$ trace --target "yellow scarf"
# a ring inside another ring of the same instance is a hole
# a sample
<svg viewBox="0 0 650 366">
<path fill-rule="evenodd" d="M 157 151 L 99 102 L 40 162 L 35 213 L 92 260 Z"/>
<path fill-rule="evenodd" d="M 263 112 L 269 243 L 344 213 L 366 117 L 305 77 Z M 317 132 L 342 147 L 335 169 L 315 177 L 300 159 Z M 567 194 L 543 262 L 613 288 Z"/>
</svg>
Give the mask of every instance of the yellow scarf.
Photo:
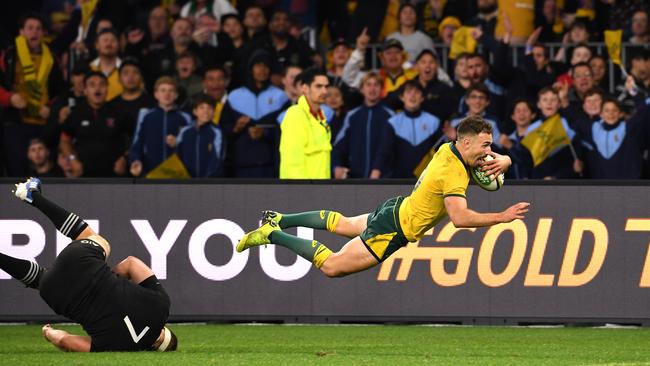
<svg viewBox="0 0 650 366">
<path fill-rule="evenodd" d="M 81 23 L 84 33 L 86 32 L 91 19 L 95 10 L 98 0 L 87 0 L 82 2 L 81 7 Z"/>
<path fill-rule="evenodd" d="M 20 35 L 15 39 L 15 43 L 19 62 L 22 69 L 26 95 L 28 101 L 27 116 L 36 117 L 39 115 L 40 107 L 47 102 L 47 87 L 49 75 L 52 69 L 54 62 L 52 55 L 48 47 L 43 43 L 41 43 L 42 53 L 37 75 L 27 43 L 27 39 L 24 36 Z"/>
</svg>

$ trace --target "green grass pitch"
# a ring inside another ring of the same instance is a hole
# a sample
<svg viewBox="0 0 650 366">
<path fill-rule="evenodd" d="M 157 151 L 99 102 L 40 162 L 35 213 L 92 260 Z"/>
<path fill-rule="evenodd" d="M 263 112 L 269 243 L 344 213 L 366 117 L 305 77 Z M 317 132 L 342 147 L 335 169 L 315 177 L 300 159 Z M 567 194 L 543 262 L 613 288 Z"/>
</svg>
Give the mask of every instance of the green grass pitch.
<svg viewBox="0 0 650 366">
<path fill-rule="evenodd" d="M 179 350 L 174 353 L 156 353 L 152 352 L 128 353 L 80 354 L 65 353 L 57 350 L 42 339 L 39 325 L 0 326 L 0 365 L 132 365 L 143 366 L 166 365 L 650 365 L 650 329 L 543 328 L 503 327 L 461 327 L 405 326 L 257 325 L 171 325 L 179 338 Z M 66 330 L 80 334 L 79 326 L 62 326 Z"/>
</svg>

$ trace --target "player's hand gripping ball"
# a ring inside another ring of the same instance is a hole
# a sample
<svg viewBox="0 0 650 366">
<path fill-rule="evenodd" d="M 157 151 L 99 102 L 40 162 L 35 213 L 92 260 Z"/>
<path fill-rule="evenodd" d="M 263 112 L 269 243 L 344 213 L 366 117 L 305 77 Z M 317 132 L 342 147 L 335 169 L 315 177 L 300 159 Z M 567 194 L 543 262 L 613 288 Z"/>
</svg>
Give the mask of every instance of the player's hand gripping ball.
<svg viewBox="0 0 650 366">
<path fill-rule="evenodd" d="M 499 174 L 496 178 L 494 174 L 488 176 L 483 170 L 482 172 L 482 167 L 478 166 L 470 169 L 471 175 L 474 181 L 483 189 L 489 191 L 495 191 L 499 189 L 503 186 L 505 178 L 503 173 Z M 495 159 L 491 156 L 487 154 L 483 161 L 489 161 Z"/>
</svg>

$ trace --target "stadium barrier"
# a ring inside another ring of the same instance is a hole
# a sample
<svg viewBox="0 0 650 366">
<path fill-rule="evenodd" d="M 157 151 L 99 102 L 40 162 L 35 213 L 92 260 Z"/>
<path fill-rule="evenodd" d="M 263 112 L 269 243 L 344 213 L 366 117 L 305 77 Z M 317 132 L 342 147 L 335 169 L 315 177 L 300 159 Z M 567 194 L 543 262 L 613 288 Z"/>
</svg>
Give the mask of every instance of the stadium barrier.
<svg viewBox="0 0 650 366">
<path fill-rule="evenodd" d="M 172 321 L 275 322 L 408 322 L 482 324 L 597 323 L 650 324 L 650 210 L 648 204 L 650 189 L 646 182 L 513 182 L 494 194 L 482 191 L 476 186 L 468 187 L 469 206 L 478 211 L 500 211 L 519 200 L 533 203 L 526 220 L 480 229 L 457 229 L 445 219 L 418 243 L 412 243 L 369 271 L 337 279 L 326 278 L 306 261 L 275 245 L 235 254 L 234 247 L 244 232 L 258 225 L 260 210 L 270 208 L 284 212 L 329 209 L 352 215 L 371 211 L 387 197 L 410 194 L 412 181 L 371 183 L 367 181 L 337 183 L 257 181 L 250 182 L 223 180 L 173 184 L 106 180 L 102 181 L 61 181 L 45 184 L 44 194 L 80 215 L 111 242 L 113 252 L 108 261 L 111 266 L 127 255 L 136 255 L 152 267 L 172 298 Z M 47 267 L 68 242 L 41 213 L 9 195 L 13 185 L 4 180 L 0 186 L 0 252 L 34 260 Z M 39 321 L 57 319 L 36 293 L 1 272 L 0 277 L 0 321 Z M 337 250 L 346 241 L 329 233 L 300 228 L 287 231 L 305 238 L 314 238 Z"/>
</svg>

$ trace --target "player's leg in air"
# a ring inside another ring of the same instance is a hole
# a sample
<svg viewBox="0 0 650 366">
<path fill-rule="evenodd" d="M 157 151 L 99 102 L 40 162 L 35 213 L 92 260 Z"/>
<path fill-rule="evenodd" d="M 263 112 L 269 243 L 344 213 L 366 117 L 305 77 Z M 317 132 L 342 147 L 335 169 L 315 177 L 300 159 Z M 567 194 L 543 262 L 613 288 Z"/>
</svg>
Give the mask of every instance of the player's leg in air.
<svg viewBox="0 0 650 366">
<path fill-rule="evenodd" d="M 254 246 L 272 244 L 283 246 L 304 258 L 310 261 L 326 275 L 330 277 L 339 277 L 365 270 L 374 266 L 379 263 L 378 259 L 366 246 L 360 236 L 367 228 L 368 214 L 352 217 L 346 217 L 337 212 L 323 210 L 292 214 L 282 214 L 272 211 L 263 211 L 262 224 L 260 228 L 245 235 L 236 247 L 239 252 Z M 326 230 L 352 239 L 339 251 L 335 253 L 323 244 L 315 240 L 306 240 L 283 232 L 282 229 L 298 226 L 307 227 L 315 229 Z"/>
<path fill-rule="evenodd" d="M 110 246 L 107 241 L 92 230 L 79 216 L 64 209 L 50 201 L 41 194 L 41 181 L 36 178 L 30 178 L 26 182 L 17 184 L 13 193 L 19 198 L 40 210 L 55 226 L 57 230 L 73 240 L 79 240 L 88 239 L 100 246 L 106 259 L 110 253 Z M 39 289 L 41 279 L 45 273 L 45 269 L 34 262 L 15 258 L 0 254 L 0 267 L 12 276 L 22 282 L 28 287 Z M 62 350 L 89 352 L 91 341 L 89 337 L 73 335 L 61 330 L 56 330 L 48 324 L 42 328 L 43 336 L 51 343 Z"/>
</svg>

